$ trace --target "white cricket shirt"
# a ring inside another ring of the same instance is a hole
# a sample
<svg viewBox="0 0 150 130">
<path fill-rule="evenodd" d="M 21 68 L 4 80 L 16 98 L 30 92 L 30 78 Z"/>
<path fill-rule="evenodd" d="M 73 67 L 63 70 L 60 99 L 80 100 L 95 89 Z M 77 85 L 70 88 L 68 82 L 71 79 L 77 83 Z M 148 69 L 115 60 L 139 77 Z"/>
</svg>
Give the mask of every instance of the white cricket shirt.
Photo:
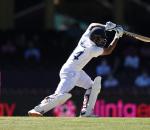
<svg viewBox="0 0 150 130">
<path fill-rule="evenodd" d="M 84 68 L 84 67 L 92 58 L 100 56 L 103 52 L 104 51 L 103 48 L 96 46 L 94 42 L 92 42 L 89 38 L 90 33 L 89 28 L 88 28 L 84 34 L 82 36 L 77 46 L 64 65 L 63 64 L 62 70 L 65 71 L 65 70 L 67 71 L 71 71 L 71 70 L 75 71 L 79 71 Z"/>
</svg>

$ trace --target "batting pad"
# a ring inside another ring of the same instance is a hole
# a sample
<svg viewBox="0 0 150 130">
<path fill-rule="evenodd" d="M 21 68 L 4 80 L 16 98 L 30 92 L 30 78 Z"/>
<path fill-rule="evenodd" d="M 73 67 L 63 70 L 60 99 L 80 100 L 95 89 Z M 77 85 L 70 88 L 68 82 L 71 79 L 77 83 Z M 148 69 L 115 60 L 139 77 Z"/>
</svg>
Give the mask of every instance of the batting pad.
<svg viewBox="0 0 150 130">
<path fill-rule="evenodd" d="M 66 93 L 62 94 L 57 94 L 51 95 L 45 98 L 39 105 L 34 108 L 34 110 L 39 112 L 43 114 L 49 111 L 55 107 L 62 104 L 70 98 L 71 98 L 72 95 L 69 93 Z"/>
</svg>

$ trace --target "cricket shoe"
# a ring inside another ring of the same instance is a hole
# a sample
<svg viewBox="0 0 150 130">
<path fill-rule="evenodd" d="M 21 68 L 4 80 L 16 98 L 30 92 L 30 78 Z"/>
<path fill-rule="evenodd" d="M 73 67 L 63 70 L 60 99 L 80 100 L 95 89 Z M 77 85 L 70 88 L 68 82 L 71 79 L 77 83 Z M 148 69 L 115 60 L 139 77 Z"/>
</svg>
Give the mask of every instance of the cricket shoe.
<svg viewBox="0 0 150 130">
<path fill-rule="evenodd" d="M 28 110 L 28 115 L 34 117 L 42 117 L 44 115 L 42 114 L 41 113 L 36 111 L 33 109 L 29 111 Z"/>
<path fill-rule="evenodd" d="M 80 117 L 99 117 L 97 115 L 93 114 L 93 112 L 89 114 L 86 113 L 86 109 L 85 112 L 83 109 L 80 114 Z"/>
<path fill-rule="evenodd" d="M 97 115 L 93 114 L 86 115 L 85 113 L 85 115 L 81 115 L 78 117 L 99 117 Z"/>
</svg>

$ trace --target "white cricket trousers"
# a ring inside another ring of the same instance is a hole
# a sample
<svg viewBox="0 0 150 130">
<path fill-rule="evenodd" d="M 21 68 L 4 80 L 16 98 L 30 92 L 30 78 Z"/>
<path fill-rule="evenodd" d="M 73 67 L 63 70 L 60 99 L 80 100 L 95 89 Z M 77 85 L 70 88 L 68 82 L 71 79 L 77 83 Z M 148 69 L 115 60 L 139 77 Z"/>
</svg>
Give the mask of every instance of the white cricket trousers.
<svg viewBox="0 0 150 130">
<path fill-rule="evenodd" d="M 55 93 L 56 94 L 64 93 L 68 93 L 76 86 L 86 89 L 88 89 L 92 87 L 93 83 L 93 82 L 89 76 L 82 70 L 80 71 L 74 71 L 60 72 L 60 81 L 56 90 Z"/>
</svg>

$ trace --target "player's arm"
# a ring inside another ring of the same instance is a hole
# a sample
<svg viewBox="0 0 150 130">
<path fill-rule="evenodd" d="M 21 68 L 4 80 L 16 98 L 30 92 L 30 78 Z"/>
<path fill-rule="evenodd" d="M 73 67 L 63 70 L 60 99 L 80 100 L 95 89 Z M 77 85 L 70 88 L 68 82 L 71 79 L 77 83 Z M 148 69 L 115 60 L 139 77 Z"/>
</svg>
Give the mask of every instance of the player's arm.
<svg viewBox="0 0 150 130">
<path fill-rule="evenodd" d="M 123 30 L 122 27 L 117 27 L 116 29 L 116 33 L 114 37 L 114 38 L 110 44 L 106 49 L 105 47 L 102 55 L 108 55 L 112 53 L 112 52 L 115 48 L 119 39 L 120 38 L 121 38 L 123 34 Z"/>
<path fill-rule="evenodd" d="M 96 27 L 100 27 L 105 29 L 105 25 L 104 24 L 96 23 L 91 23 L 88 28 L 90 29 L 88 30 L 91 30 Z"/>
<path fill-rule="evenodd" d="M 106 24 L 95 23 L 91 23 L 89 26 L 90 31 L 91 30 L 95 27 L 100 27 L 106 30 L 106 31 L 110 31 L 115 30 L 115 29 L 117 25 L 114 23 L 109 21 L 107 22 L 106 23 Z"/>
<path fill-rule="evenodd" d="M 102 55 L 110 55 L 115 48 L 119 39 L 120 38 L 115 37 L 111 43 L 106 49 L 105 47 Z"/>
</svg>

